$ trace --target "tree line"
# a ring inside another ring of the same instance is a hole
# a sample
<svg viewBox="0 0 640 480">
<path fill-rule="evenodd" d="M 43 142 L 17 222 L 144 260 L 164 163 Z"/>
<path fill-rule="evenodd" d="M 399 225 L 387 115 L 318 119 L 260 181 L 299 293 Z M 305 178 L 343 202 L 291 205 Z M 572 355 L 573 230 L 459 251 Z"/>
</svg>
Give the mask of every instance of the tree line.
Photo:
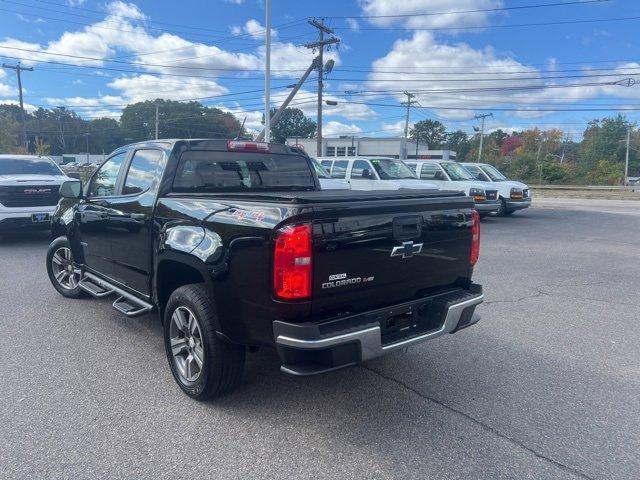
<svg viewBox="0 0 640 480">
<path fill-rule="evenodd" d="M 630 129 L 629 176 L 640 176 L 640 132 L 622 115 L 589 121 L 579 141 L 573 139 L 561 129 L 542 130 L 538 128 L 509 132 L 499 129 L 484 136 L 481 161 L 495 165 L 509 177 L 519 179 L 530 183 L 565 184 L 618 185 L 623 184 L 627 133 Z M 430 149 L 449 149 L 455 151 L 459 161 L 477 161 L 480 141 L 480 133 L 470 135 L 460 130 L 449 132 L 443 124 L 436 120 L 423 120 L 416 123 L 410 133 L 411 138 L 427 144 Z"/>
<path fill-rule="evenodd" d="M 591 120 L 579 140 L 575 140 L 559 129 L 542 130 L 537 128 L 511 132 L 498 129 L 484 136 L 481 160 L 495 165 L 510 177 L 533 183 L 617 185 L 623 183 L 627 129 L 631 131 L 629 176 L 640 176 L 640 132 L 622 115 Z M 86 152 L 88 140 L 89 154 L 107 154 L 122 145 L 155 138 L 156 106 L 158 110 L 158 138 L 252 138 L 241 122 L 232 114 L 218 108 L 205 106 L 198 102 L 181 102 L 159 99 L 126 105 L 119 118 L 84 118 L 66 107 L 41 108 L 26 114 L 26 128 L 28 143 L 28 152 L 46 155 L 59 155 Z M 442 122 L 435 120 L 423 120 L 416 123 L 410 132 L 411 138 L 427 144 L 430 149 L 449 149 L 455 151 L 459 161 L 475 161 L 478 156 L 480 133 L 470 135 L 461 130 L 449 131 Z M 287 108 L 279 121 L 272 129 L 272 141 L 282 143 L 289 137 L 310 138 L 316 135 L 317 125 L 299 109 Z M 27 153 L 20 145 L 20 108 L 15 105 L 0 105 L 0 153 Z"/>
</svg>

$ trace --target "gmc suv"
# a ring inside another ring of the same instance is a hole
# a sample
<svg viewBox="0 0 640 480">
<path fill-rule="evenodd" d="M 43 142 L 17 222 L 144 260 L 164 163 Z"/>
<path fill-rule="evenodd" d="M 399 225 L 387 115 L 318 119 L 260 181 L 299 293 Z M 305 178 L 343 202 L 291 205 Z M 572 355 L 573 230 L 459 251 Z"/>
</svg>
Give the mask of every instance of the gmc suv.
<svg viewBox="0 0 640 480">
<path fill-rule="evenodd" d="M 49 158 L 44 157 L 21 155 L 0 155 L 0 231 L 6 231 L 24 227 L 49 228 L 51 215 L 55 210 L 58 203 L 60 185 L 69 178 L 63 173 L 55 162 Z"/>
</svg>

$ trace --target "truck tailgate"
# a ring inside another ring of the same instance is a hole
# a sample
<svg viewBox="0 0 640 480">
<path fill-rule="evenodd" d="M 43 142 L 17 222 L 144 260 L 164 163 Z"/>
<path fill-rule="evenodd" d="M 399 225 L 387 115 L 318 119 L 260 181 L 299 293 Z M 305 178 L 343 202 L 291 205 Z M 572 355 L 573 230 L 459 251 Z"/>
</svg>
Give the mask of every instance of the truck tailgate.
<svg viewBox="0 0 640 480">
<path fill-rule="evenodd" d="M 401 302 L 458 286 L 464 286 L 471 276 L 470 255 L 473 202 L 466 196 L 409 198 L 397 200 L 382 199 L 379 204 L 369 199 L 365 202 L 354 201 L 323 205 L 314 204 L 313 241 L 314 246 L 312 315 L 317 316 L 344 314 Z"/>
</svg>

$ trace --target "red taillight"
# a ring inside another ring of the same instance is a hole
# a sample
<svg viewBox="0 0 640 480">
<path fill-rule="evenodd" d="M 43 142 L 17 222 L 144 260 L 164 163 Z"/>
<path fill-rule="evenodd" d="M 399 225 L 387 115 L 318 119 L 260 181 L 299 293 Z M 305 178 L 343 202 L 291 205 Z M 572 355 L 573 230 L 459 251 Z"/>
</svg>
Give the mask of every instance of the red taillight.
<svg viewBox="0 0 640 480">
<path fill-rule="evenodd" d="M 311 298 L 312 276 L 312 235 L 311 224 L 302 224 L 304 225 L 288 226 L 284 227 L 277 232 L 274 253 L 274 275 L 273 279 L 274 289 L 274 295 L 278 298 L 285 300 L 299 300 Z"/>
<path fill-rule="evenodd" d="M 474 210 L 472 214 L 472 226 L 471 230 L 472 236 L 471 246 L 470 263 L 473 267 L 477 262 L 479 258 L 480 244 L 480 218 L 478 212 Z"/>
<path fill-rule="evenodd" d="M 229 140 L 227 143 L 228 151 L 242 151 L 261 152 L 265 153 L 269 152 L 269 144 L 260 142 L 250 142 Z"/>
</svg>

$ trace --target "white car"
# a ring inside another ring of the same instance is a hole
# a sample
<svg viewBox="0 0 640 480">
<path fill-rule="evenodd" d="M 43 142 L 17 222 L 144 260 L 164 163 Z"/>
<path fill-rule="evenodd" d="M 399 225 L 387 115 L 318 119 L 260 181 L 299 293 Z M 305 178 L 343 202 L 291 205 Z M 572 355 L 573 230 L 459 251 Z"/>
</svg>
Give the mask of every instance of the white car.
<svg viewBox="0 0 640 480">
<path fill-rule="evenodd" d="M 26 155 L 0 155 L 0 231 L 9 231 L 24 227 L 32 227 L 49 228 L 51 215 L 55 210 L 59 200 L 59 187 L 65 181 L 70 180 L 51 158 Z"/>
<path fill-rule="evenodd" d="M 351 157 L 347 158 L 333 157 L 317 158 L 323 167 L 330 172 L 331 178 L 336 179 L 346 180 L 353 190 L 389 190 L 412 189 L 430 189 L 439 190 L 438 186 L 433 182 L 426 182 L 418 179 L 412 171 L 402 162 L 391 158 L 377 157 Z"/>
<path fill-rule="evenodd" d="M 438 184 L 439 188 L 443 190 L 455 190 L 462 191 L 474 198 L 476 210 L 483 216 L 493 213 L 498 213 L 500 205 L 497 189 L 491 183 L 475 180 L 473 176 L 463 167 L 459 163 L 451 161 L 435 160 L 412 160 L 405 162 L 419 178 Z"/>
<path fill-rule="evenodd" d="M 532 197 L 530 188 L 526 184 L 519 182 L 510 180 L 492 165 L 480 163 L 463 163 L 464 167 L 476 178 L 491 183 L 498 191 L 500 203 L 499 215 L 509 215 L 519 210 L 528 208 L 531 204 Z"/>
<path fill-rule="evenodd" d="M 350 190 L 351 188 L 349 183 L 345 180 L 336 179 L 332 178 L 327 170 L 314 158 L 310 158 L 320 182 L 321 190 Z"/>
</svg>

